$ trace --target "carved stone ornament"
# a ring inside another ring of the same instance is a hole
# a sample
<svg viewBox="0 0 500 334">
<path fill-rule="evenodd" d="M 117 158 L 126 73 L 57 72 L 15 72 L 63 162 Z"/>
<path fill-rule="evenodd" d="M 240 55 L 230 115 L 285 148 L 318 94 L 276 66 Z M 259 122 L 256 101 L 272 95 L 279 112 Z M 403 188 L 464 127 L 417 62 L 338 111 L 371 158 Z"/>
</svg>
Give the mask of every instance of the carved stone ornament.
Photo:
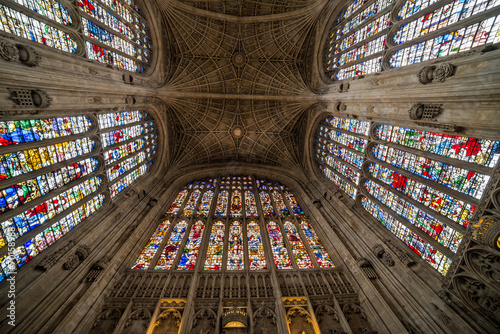
<svg viewBox="0 0 500 334">
<path fill-rule="evenodd" d="M 386 252 L 384 252 L 384 253 L 381 260 L 387 266 L 394 266 L 395 264 L 395 262 L 390 254 Z"/>
<path fill-rule="evenodd" d="M 350 87 L 348 83 L 339 83 L 337 86 L 337 90 L 339 93 L 348 92 L 349 88 Z"/>
<path fill-rule="evenodd" d="M 23 89 L 10 89 L 10 99 L 15 102 L 15 107 L 24 108 L 31 108 L 35 107 L 40 108 L 46 108 L 50 106 L 52 102 L 52 98 L 48 94 L 46 91 L 39 90 Z"/>
<path fill-rule="evenodd" d="M 370 262 L 365 258 L 360 257 L 356 259 L 356 261 L 357 265 L 361 268 L 365 275 L 370 279 L 374 279 L 378 278 L 378 276 L 374 270 Z"/>
<path fill-rule="evenodd" d="M 151 318 L 151 313 L 149 310 L 145 309 L 140 309 L 132 312 L 125 323 L 124 327 L 126 328 L 130 327 L 133 323 L 135 321 L 143 321 L 143 326 L 145 331 L 149 326 L 149 322 Z"/>
<path fill-rule="evenodd" d="M 496 285 L 500 283 L 500 253 L 487 247 L 483 246 L 477 246 L 468 249 L 465 254 L 464 258 L 467 266 L 475 275 L 484 281 L 493 285 Z"/>
<path fill-rule="evenodd" d="M 418 74 L 418 78 L 420 83 L 425 85 L 433 81 L 444 82 L 448 78 L 454 75 L 456 70 L 456 66 L 452 64 L 448 63 L 442 63 L 436 66 L 426 66 L 421 69 Z"/>
<path fill-rule="evenodd" d="M 442 290 L 438 292 L 438 295 L 446 304 L 450 305 L 454 302 L 453 301 L 449 292 L 445 290 Z"/>
<path fill-rule="evenodd" d="M 19 59 L 19 51 L 15 44 L 5 40 L 1 40 L 0 43 L 0 58 L 1 56 L 4 60 L 11 61 L 18 61 Z"/>
<path fill-rule="evenodd" d="M 33 47 L 24 45 L 22 44 L 16 44 L 17 47 L 19 51 L 19 60 L 24 64 L 28 66 L 33 67 L 37 66 L 40 64 L 41 58 L 39 54 L 37 53 Z"/>
<path fill-rule="evenodd" d="M 459 274 L 453 277 L 453 284 L 454 288 L 463 301 L 473 308 L 480 312 L 485 313 L 486 315 L 495 319 L 500 319 L 500 294 L 496 291 L 492 290 L 488 285 L 478 280 L 478 279 L 467 274 Z"/>
<path fill-rule="evenodd" d="M 136 99 L 135 96 L 131 95 L 127 95 L 125 99 L 125 103 L 128 105 L 134 105 L 136 103 Z"/>
<path fill-rule="evenodd" d="M 72 269 L 76 267 L 80 264 L 79 257 L 75 254 L 72 255 L 68 257 L 68 258 L 63 265 L 63 269 L 68 270 Z"/>
<path fill-rule="evenodd" d="M 424 111 L 424 105 L 422 104 L 414 104 L 409 111 L 409 115 L 410 119 L 414 120 L 418 120 L 422 119 Z"/>
<path fill-rule="evenodd" d="M 175 322 L 175 326 L 180 327 L 182 317 L 180 312 L 177 310 L 173 309 L 169 309 L 162 312 L 158 317 L 155 323 L 155 328 L 157 328 L 161 326 L 163 322 L 167 319 L 173 319 Z"/>
<path fill-rule="evenodd" d="M 70 240 L 65 246 L 61 248 L 57 251 L 49 256 L 45 258 L 38 264 L 36 268 L 44 271 L 47 270 L 55 265 L 61 257 L 65 255 L 75 244 L 73 240 Z"/>
<path fill-rule="evenodd" d="M 379 258 L 381 258 L 385 252 L 385 251 L 382 245 L 381 244 L 377 244 L 372 247 L 373 254 Z"/>
<path fill-rule="evenodd" d="M 437 116 L 442 112 L 441 104 L 415 104 L 410 108 L 409 113 L 409 118 L 412 120 L 430 121 L 434 121 Z"/>
<path fill-rule="evenodd" d="M 495 216 L 483 216 L 479 221 L 479 222 L 473 225 L 473 235 L 475 240 L 480 243 L 488 246 L 499 251 L 500 251 L 500 219 Z"/>
<path fill-rule="evenodd" d="M 456 68 L 453 64 L 447 63 L 441 63 L 435 68 L 433 72 L 434 80 L 439 82 L 443 82 L 449 77 L 453 76 L 455 73 Z"/>
<path fill-rule="evenodd" d="M 127 84 L 133 85 L 134 83 L 134 77 L 132 75 L 128 74 L 123 74 L 122 78 L 123 78 L 124 83 Z"/>
<path fill-rule="evenodd" d="M 392 251 L 401 262 L 407 266 L 410 266 L 415 264 L 415 262 L 411 256 L 408 253 L 397 246 L 390 240 L 386 240 L 385 243 Z"/>
</svg>

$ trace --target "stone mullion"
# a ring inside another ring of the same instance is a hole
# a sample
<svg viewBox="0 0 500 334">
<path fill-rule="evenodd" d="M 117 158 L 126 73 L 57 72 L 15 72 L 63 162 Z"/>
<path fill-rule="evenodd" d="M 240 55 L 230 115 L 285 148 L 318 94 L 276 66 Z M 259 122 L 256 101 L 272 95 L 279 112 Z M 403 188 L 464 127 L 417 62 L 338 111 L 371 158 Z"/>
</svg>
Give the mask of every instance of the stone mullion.
<svg viewBox="0 0 500 334">
<path fill-rule="evenodd" d="M 454 229 L 462 234 L 466 233 L 466 227 L 463 226 L 449 218 L 443 215 L 441 212 L 432 210 L 430 208 L 408 196 L 400 191 L 391 187 L 380 180 L 375 178 L 370 175 L 363 175 L 368 179 L 373 182 L 385 188 L 390 192 L 421 210 L 427 214 L 435 218 L 438 217 L 438 221 Z M 360 185 L 361 188 L 364 185 Z"/>
<path fill-rule="evenodd" d="M 395 212 L 393 210 L 370 194 L 365 189 L 360 187 L 360 193 L 364 196 L 368 198 L 375 203 L 390 215 L 397 221 L 419 236 L 422 239 L 430 245 L 438 250 L 452 260 L 455 256 L 455 253 L 438 242 L 426 233 L 418 228 L 418 227 L 412 224 Z M 374 217 L 370 214 L 374 218 Z"/>
<path fill-rule="evenodd" d="M 242 230 L 243 235 L 242 236 L 243 245 L 244 263 L 244 267 L 243 271 L 247 273 L 246 277 L 247 287 L 247 298 L 249 298 L 250 294 L 250 288 L 248 274 L 250 271 L 249 251 L 248 246 L 248 236 L 247 223 L 245 211 L 244 200 L 244 190 L 242 190 L 242 194 L 241 198 L 242 204 L 242 219 L 241 217 L 243 229 Z"/>
<path fill-rule="evenodd" d="M 267 231 L 267 226 L 260 201 L 259 190 L 257 186 L 255 176 L 252 175 L 254 194 L 256 197 L 256 203 L 258 215 L 259 226 L 261 227 L 261 233 L 264 250 L 265 255 L 266 253 L 267 268 L 271 271 L 270 278 L 274 289 L 275 305 L 275 311 L 277 318 L 277 322 L 276 326 L 279 334 L 286 334 L 287 323 L 285 315 L 281 310 L 284 310 L 282 298 L 282 295 L 277 277 L 277 269 L 275 263 L 272 249 Z M 262 226 L 264 226 L 264 235 L 262 232 Z M 266 284 L 265 275 L 264 275 L 264 284 Z M 257 275 L 260 271 L 255 271 Z M 271 261 L 269 261 L 269 257 L 271 257 Z M 259 286 L 256 284 L 257 290 Z M 267 288 L 265 292 L 267 296 Z"/>
<path fill-rule="evenodd" d="M 271 190 L 267 189 L 271 201 L 271 205 L 273 206 L 275 212 L 275 216 L 274 219 L 278 225 L 281 231 L 283 241 L 290 257 L 293 269 L 297 270 L 299 269 L 295 259 L 294 253 L 289 241 L 289 238 L 283 223 L 282 224 L 281 218 L 279 213 L 276 209 L 277 207 L 274 201 Z M 269 220 L 273 220 L 273 218 L 268 218 Z"/>
</svg>

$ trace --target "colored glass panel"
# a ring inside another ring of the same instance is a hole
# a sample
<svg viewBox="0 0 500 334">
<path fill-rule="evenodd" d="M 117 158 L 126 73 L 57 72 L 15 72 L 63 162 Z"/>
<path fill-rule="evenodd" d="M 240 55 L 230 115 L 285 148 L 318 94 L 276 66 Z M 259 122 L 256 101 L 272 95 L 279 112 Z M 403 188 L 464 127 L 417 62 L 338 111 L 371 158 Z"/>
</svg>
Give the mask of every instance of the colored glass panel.
<svg viewBox="0 0 500 334">
<path fill-rule="evenodd" d="M 266 263 L 261 234 L 259 225 L 254 221 L 250 221 L 247 225 L 248 251 L 249 257 L 249 264 L 250 270 L 255 270 L 266 269 Z"/>
<path fill-rule="evenodd" d="M 0 180 L 6 179 L 27 173 L 61 162 L 86 154 L 91 152 L 94 146 L 94 141 L 88 138 L 74 140 L 37 148 L 0 155 Z"/>
<path fill-rule="evenodd" d="M 489 43 L 496 43 L 500 42 L 500 16 L 495 16 L 458 30 L 449 32 L 437 37 L 397 51 L 393 54 L 388 63 L 394 68 L 421 62 L 469 50 L 469 49 Z"/>
<path fill-rule="evenodd" d="M 273 191 L 272 193 L 274 201 L 275 204 L 279 212 L 281 217 L 289 216 L 291 214 L 290 213 L 285 203 L 284 202 L 282 195 L 278 192 L 277 191 Z"/>
<path fill-rule="evenodd" d="M 109 186 L 110 194 L 112 198 L 119 194 L 119 193 L 125 189 L 131 184 L 146 173 L 148 169 L 148 165 L 144 164 L 139 167 L 139 168 L 134 170 L 133 172 L 126 175 L 124 177 L 113 184 Z"/>
<path fill-rule="evenodd" d="M 363 207 L 388 229 L 401 240 L 411 249 L 441 273 L 445 276 L 451 264 L 451 260 L 446 257 L 423 240 L 405 226 L 396 220 L 395 218 L 388 214 L 377 205 L 368 199 L 363 197 L 361 201 Z"/>
<path fill-rule="evenodd" d="M 185 199 L 188 194 L 188 190 L 187 189 L 183 189 L 185 190 L 180 191 L 178 195 L 176 197 L 174 201 L 171 206 L 167 212 L 167 214 L 174 214 L 174 215 L 178 213 Z"/>
<path fill-rule="evenodd" d="M 106 64 L 110 65 L 115 66 L 120 69 L 123 69 L 134 72 L 138 71 L 142 71 L 142 68 L 138 66 L 136 62 L 131 59 L 118 54 L 114 52 L 92 43 L 85 41 L 85 45 L 87 58 Z"/>
<path fill-rule="evenodd" d="M 96 170 L 98 163 L 97 159 L 93 158 L 88 158 L 77 163 L 71 164 L 56 170 L 19 183 L 4 189 L 0 191 L 0 214 L 14 209 L 23 204 L 45 195 L 71 182 L 89 174 Z"/>
<path fill-rule="evenodd" d="M 199 189 L 195 189 L 192 193 L 188 201 L 185 206 L 183 211 L 183 215 L 187 216 L 191 216 L 194 212 L 195 207 L 198 200 L 201 194 L 201 192 Z"/>
<path fill-rule="evenodd" d="M 368 20 L 373 16 L 380 12 L 393 2 L 391 0 L 378 0 L 373 3 L 366 8 L 343 25 L 341 29 L 341 34 L 345 34 L 354 29 Z"/>
<path fill-rule="evenodd" d="M 250 190 L 246 190 L 245 193 L 245 205 L 246 217 L 257 217 L 258 213 L 257 212 L 256 202 L 254 193 Z"/>
<path fill-rule="evenodd" d="M 390 164 L 404 169 L 412 173 L 441 184 L 455 190 L 479 199 L 482 195 L 485 187 L 491 177 L 486 175 L 449 165 L 435 160 L 430 159 L 397 149 L 380 144 L 373 147 L 373 151 L 374 157 Z"/>
<path fill-rule="evenodd" d="M 128 158 L 121 162 L 107 169 L 106 171 L 109 181 L 113 180 L 145 161 L 146 157 L 146 153 L 143 151 L 133 156 Z"/>
<path fill-rule="evenodd" d="M 208 217 L 213 197 L 214 193 L 212 190 L 207 190 L 203 195 L 202 200 L 198 209 L 198 214 L 199 216 Z"/>
<path fill-rule="evenodd" d="M 35 0 L 12 0 L 15 2 L 27 8 L 32 10 L 37 13 L 51 20 L 64 25 L 69 25 L 72 23 L 72 19 L 68 11 L 58 2 L 54 0 L 45 0 L 41 1 Z"/>
<path fill-rule="evenodd" d="M 299 234 L 296 229 L 294 224 L 288 221 L 285 221 L 284 225 L 292 251 L 293 255 L 294 255 L 295 261 L 299 269 L 310 268 L 314 267 L 312 263 L 305 247 Z"/>
<path fill-rule="evenodd" d="M 320 137 L 324 132 L 324 136 L 330 140 L 332 140 L 345 146 L 364 153 L 368 140 L 361 138 L 339 131 L 332 130 L 325 127 L 320 127 Z"/>
<path fill-rule="evenodd" d="M 243 235 L 243 231 L 242 226 L 240 222 L 235 221 L 229 226 L 228 246 L 227 270 L 244 270 L 244 254 Z"/>
<path fill-rule="evenodd" d="M 225 217 L 227 213 L 228 199 L 228 192 L 227 190 L 224 190 L 220 191 L 218 196 L 217 203 L 215 211 L 215 216 L 218 217 Z"/>
<path fill-rule="evenodd" d="M 482 0 L 472 0 L 468 1 L 460 0 L 455 0 L 453 3 L 449 3 L 402 26 L 396 33 L 393 40 L 398 44 L 408 41 L 446 27 L 459 21 L 465 19 L 482 12 L 490 9 L 500 4 L 500 1 Z"/>
<path fill-rule="evenodd" d="M 288 190 L 284 190 L 284 194 L 290 205 L 294 214 L 297 215 L 304 215 L 304 213 L 300 206 L 296 200 L 295 197 L 292 192 Z"/>
<path fill-rule="evenodd" d="M 365 181 L 365 187 L 369 193 L 382 203 L 409 222 L 423 231 L 437 241 L 454 252 L 456 252 L 462 239 L 462 235 L 446 225 L 445 225 L 416 207 L 386 189 L 371 181 Z"/>
<path fill-rule="evenodd" d="M 317 154 L 317 157 L 321 160 L 327 161 L 326 160 L 330 153 L 339 158 L 359 168 L 361 168 L 365 158 L 342 147 L 327 141 L 322 138 L 318 138 L 318 146 L 320 149 Z"/>
<path fill-rule="evenodd" d="M 194 270 L 196 263 L 198 255 L 199 250 L 201 245 L 204 228 L 205 226 L 202 221 L 197 221 L 192 227 L 189 235 L 178 266 L 178 269 L 190 270 Z"/>
<path fill-rule="evenodd" d="M 265 191 L 260 191 L 259 194 L 261 201 L 263 213 L 264 217 L 271 217 L 275 215 L 275 213 L 271 203 L 271 200 L 268 193 Z"/>
<path fill-rule="evenodd" d="M 137 259 L 131 269 L 148 269 L 151 263 L 152 258 L 154 257 L 167 231 L 170 226 L 170 220 L 167 220 L 161 223 L 160 223 L 153 235 Z"/>
<path fill-rule="evenodd" d="M 98 177 L 93 177 L 89 179 L 50 199 L 49 199 L 30 209 L 25 211 L 10 219 L 1 223 L 3 230 L 9 241 L 13 241 L 24 234 L 49 220 L 66 209 L 80 201 L 84 198 L 98 190 L 102 180 Z M 13 229 L 18 232 L 13 233 Z"/>
<path fill-rule="evenodd" d="M 274 221 L 270 221 L 267 225 L 267 229 L 273 253 L 273 256 L 275 263 L 277 269 L 292 269 L 291 262 L 280 230 L 278 225 Z"/>
<path fill-rule="evenodd" d="M 221 269 L 223 253 L 224 244 L 224 240 L 225 226 L 223 222 L 217 220 L 213 225 L 210 237 L 207 251 L 207 255 L 204 266 L 204 270 L 219 270 Z"/>
<path fill-rule="evenodd" d="M 338 49 L 342 51 L 349 48 L 382 31 L 388 28 L 390 24 L 390 13 L 387 13 L 371 21 L 367 24 L 358 30 L 350 34 L 343 36 Z M 385 35 L 384 35 L 379 37 L 379 41 L 375 44 L 380 44 L 385 45 Z M 340 38 L 337 38 L 338 41 Z"/>
<path fill-rule="evenodd" d="M 17 11 L 3 5 L 0 5 L 0 30 L 35 42 L 67 52 L 76 52 L 77 48 L 77 43 L 66 33 L 58 29 L 51 25 L 43 23 L 35 19 Z"/>
<path fill-rule="evenodd" d="M 232 191 L 231 210 L 231 217 L 241 217 L 242 215 L 242 200 L 241 191 L 239 190 L 234 190 Z"/>
<path fill-rule="evenodd" d="M 86 117 L 82 116 L 77 116 L 73 117 L 69 117 L 42 119 L 23 120 L 13 121 L 0 121 L 0 146 L 6 146 L 15 144 L 31 142 L 57 138 L 67 136 L 83 133 L 88 131 L 92 125 L 90 120 Z"/>
<path fill-rule="evenodd" d="M 385 49 L 386 37 L 385 35 L 378 38 L 367 43 L 361 45 L 340 55 L 338 62 L 340 66 L 346 65 L 347 64 L 372 55 L 381 52 Z"/>
<path fill-rule="evenodd" d="M 144 138 L 140 138 L 128 143 L 121 145 L 118 147 L 103 153 L 105 161 L 107 165 L 119 160 L 144 148 L 147 144 L 148 135 Z"/>
<path fill-rule="evenodd" d="M 45 230 L 15 249 L 10 255 L 3 258 L 0 265 L 5 275 L 4 278 L 14 272 L 18 268 L 30 260 L 44 250 L 50 245 L 60 238 L 100 208 L 101 208 L 105 200 L 105 196 L 100 194 L 78 208 Z"/>
<path fill-rule="evenodd" d="M 403 193 L 417 201 L 466 227 L 467 227 L 470 219 L 475 210 L 475 206 L 470 205 L 447 194 L 432 188 L 380 165 L 372 162 L 369 166 L 369 171 L 371 175 Z"/>
<path fill-rule="evenodd" d="M 404 19 L 411 16 L 424 9 L 431 5 L 440 0 L 408 0 L 401 9 L 398 14 L 399 19 Z"/>
<path fill-rule="evenodd" d="M 317 235 L 311 225 L 306 221 L 301 221 L 301 228 L 307 239 L 320 267 L 324 268 L 329 267 L 333 267 L 335 266 L 333 262 L 328 254 L 324 248 Z"/>
<path fill-rule="evenodd" d="M 427 152 L 468 162 L 482 165 L 490 167 L 494 167 L 497 163 L 500 157 L 500 141 L 473 138 L 439 133 L 394 126 L 388 125 L 381 125 L 376 128 L 376 136 L 381 139 L 386 141 Z"/>
<path fill-rule="evenodd" d="M 325 124 L 329 125 L 336 128 L 341 129 L 358 134 L 368 136 L 370 127 L 370 122 L 366 121 L 362 121 L 354 119 L 343 118 L 337 117 L 330 117 L 325 119 Z"/>
<path fill-rule="evenodd" d="M 143 120 L 147 117 L 146 113 L 139 111 L 125 111 L 123 112 L 109 113 L 103 114 L 99 114 L 98 117 L 99 128 L 104 129 L 119 126 L 123 126 L 134 123 L 139 122 Z"/>
<path fill-rule="evenodd" d="M 350 181 L 355 184 L 359 184 L 360 173 L 353 169 L 348 165 L 344 163 L 340 160 L 336 159 L 329 155 L 325 154 L 326 155 L 319 155 L 317 156 L 320 162 L 329 166 L 333 170 L 343 175 Z"/>
<path fill-rule="evenodd" d="M 342 178 L 327 167 L 325 167 L 321 165 L 319 165 L 319 167 L 327 178 L 346 193 L 352 198 L 354 199 L 357 193 L 357 189 L 347 182 L 342 179 Z"/>
<path fill-rule="evenodd" d="M 101 138 L 103 147 L 107 147 L 118 143 L 132 139 L 141 135 L 145 132 L 148 132 L 148 128 L 144 125 L 136 125 L 134 126 L 125 128 L 101 134 Z"/>
<path fill-rule="evenodd" d="M 378 57 L 344 68 L 340 69 L 336 74 L 332 74 L 331 78 L 341 80 L 348 79 L 357 76 L 364 75 L 372 73 L 380 72 L 382 69 L 382 57 Z"/>
<path fill-rule="evenodd" d="M 169 270 L 172 266 L 185 233 L 187 226 L 187 222 L 183 220 L 178 222 L 173 229 L 165 247 L 156 265 L 155 270 Z"/>
</svg>

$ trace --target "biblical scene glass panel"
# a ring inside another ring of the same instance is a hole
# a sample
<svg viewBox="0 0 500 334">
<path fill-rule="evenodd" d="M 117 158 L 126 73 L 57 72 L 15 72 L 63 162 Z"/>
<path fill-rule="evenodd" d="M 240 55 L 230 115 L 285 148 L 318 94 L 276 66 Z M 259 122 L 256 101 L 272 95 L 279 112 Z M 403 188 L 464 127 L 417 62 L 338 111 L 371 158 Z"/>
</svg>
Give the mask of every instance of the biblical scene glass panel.
<svg viewBox="0 0 500 334">
<path fill-rule="evenodd" d="M 500 42 L 500 17 L 498 13 L 500 1 L 496 0 L 451 1 L 410 0 L 402 2 L 388 0 L 362 1 L 349 1 L 333 25 L 326 41 L 324 55 L 324 73 L 333 80 L 342 80 L 373 73 L 380 72 L 385 69 L 405 66 L 469 50 L 476 47 Z"/>
<path fill-rule="evenodd" d="M 493 172 L 498 163 L 500 152 L 500 142 L 493 140 L 460 136 L 383 124 L 375 124 L 366 121 L 336 117 L 329 117 L 319 122 L 316 140 L 316 158 L 320 171 L 331 181 L 351 198 L 358 200 L 362 207 L 390 230 L 409 247 L 441 273 L 445 275 L 464 236 L 466 230 Z"/>
<path fill-rule="evenodd" d="M 0 253 L 2 271 L 0 277 L 4 278 L 44 250 L 105 204 L 106 198 L 113 198 L 149 170 L 155 155 L 157 136 L 152 119 L 144 111 L 126 111 L 83 116 L 53 117 L 0 121 L 0 145 L 5 153 L 0 156 Z M 151 240 L 136 264 L 137 268 L 148 267 L 166 230 L 159 229 L 157 236 Z M 58 7 L 42 7 L 32 10 L 60 13 Z M 8 252 L 8 242 L 16 242 L 16 252 Z M 34 2 L 28 1 L 20 3 L 32 7 Z M 129 127 L 138 130 L 127 136 Z M 108 188 L 109 196 L 104 194 Z"/>
<path fill-rule="evenodd" d="M 224 176 L 193 181 L 179 192 L 166 212 L 166 219 L 161 223 L 134 263 L 131 269 L 152 269 L 150 263 L 159 262 L 154 269 L 163 270 L 234 271 L 249 271 L 269 269 L 269 262 L 279 269 L 334 268 L 334 264 L 309 221 L 291 189 L 277 182 L 246 175 L 241 176 Z M 163 253 L 158 253 L 157 249 L 163 249 Z M 167 227 L 171 226 L 166 235 Z M 165 226 L 165 220 L 170 224 Z"/>
</svg>

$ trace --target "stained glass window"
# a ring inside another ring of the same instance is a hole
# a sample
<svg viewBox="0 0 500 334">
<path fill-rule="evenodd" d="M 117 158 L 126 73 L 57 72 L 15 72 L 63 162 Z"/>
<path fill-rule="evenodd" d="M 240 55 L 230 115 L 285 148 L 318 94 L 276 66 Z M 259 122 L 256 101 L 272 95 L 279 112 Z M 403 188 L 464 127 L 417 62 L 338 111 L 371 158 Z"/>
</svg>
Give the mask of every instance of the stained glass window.
<svg viewBox="0 0 500 334">
<path fill-rule="evenodd" d="M 306 237 L 320 267 L 334 267 L 334 264 L 330 257 L 324 248 L 317 235 L 312 227 L 308 222 L 303 220 L 301 223 L 301 228 Z"/>
<path fill-rule="evenodd" d="M 0 155 L 0 180 L 11 178 L 43 168 L 58 163 L 66 161 L 91 152 L 94 147 L 95 143 L 92 139 L 86 138 L 73 140 L 26 150 Z"/>
<path fill-rule="evenodd" d="M 234 191 L 233 189 L 231 196 L 232 196 L 231 205 L 231 217 L 241 217 L 242 215 L 242 200 L 241 191 L 236 189 Z"/>
<path fill-rule="evenodd" d="M 390 228 L 402 240 L 416 249 L 418 253 L 444 274 L 452 260 L 439 252 L 439 248 L 448 256 L 453 252 L 457 252 L 465 230 L 475 210 L 475 206 L 481 198 L 500 156 L 500 141 L 459 136 L 382 124 L 374 127 L 375 140 L 370 145 L 370 151 L 366 152 L 369 141 L 370 122 L 332 117 L 320 123 L 316 140 L 316 157 L 320 169 L 328 179 L 354 199 L 358 193 L 358 186 L 373 197 L 363 201 L 364 207 L 384 224 L 392 224 Z M 419 237 L 425 235 L 416 233 L 414 226 L 436 241 L 427 243 Z M 358 185 L 363 173 L 368 180 Z M 402 237 L 396 230 L 405 232 L 406 238 Z M 474 170 L 476 165 L 481 166 L 481 172 Z M 448 248 L 451 252 L 445 251 L 441 246 Z M 382 219 L 390 219 L 390 223 Z"/>
<path fill-rule="evenodd" d="M 244 254 L 243 235 L 243 231 L 241 223 L 237 221 L 231 223 L 229 227 L 228 242 L 228 249 L 227 270 L 244 270 Z"/>
<path fill-rule="evenodd" d="M 12 254 L 5 256 L 1 259 L 0 267 L 3 272 L 0 276 L 1 279 L 4 279 L 56 241 L 96 211 L 100 209 L 104 203 L 105 199 L 105 195 L 99 194 L 78 208 L 69 213 L 58 221 L 28 240 L 24 241 L 22 245 L 17 247 Z M 16 232 L 11 230 L 5 233 L 7 241 L 15 241 L 14 237 Z M 1 227 L 4 227 L 3 222 Z"/>
<path fill-rule="evenodd" d="M 151 262 L 157 251 L 167 231 L 170 226 L 170 220 L 166 219 L 164 222 L 160 223 L 155 232 L 142 252 L 134 264 L 132 269 L 146 269 L 150 266 Z"/>
<path fill-rule="evenodd" d="M 267 230 L 273 253 L 273 257 L 275 262 L 276 269 L 292 269 L 291 262 L 279 227 L 274 220 L 267 223 Z"/>
<path fill-rule="evenodd" d="M 500 42 L 500 17 L 495 9 L 500 5 L 499 1 L 487 0 L 474 0 L 470 1 L 456 0 L 452 1 L 442 0 L 407 0 L 401 8 L 395 1 L 383 0 L 368 2 L 356 0 L 352 2 L 339 18 L 329 34 L 325 48 L 325 73 L 332 79 L 342 80 L 383 70 L 382 61 L 388 58 L 387 67 L 401 67 L 465 51 L 481 45 Z M 391 25 L 391 43 L 387 43 L 386 39 Z M 394 15 L 391 23 L 391 10 Z"/>
<path fill-rule="evenodd" d="M 223 222 L 218 221 L 213 224 L 208 246 L 207 255 L 204 266 L 205 270 L 219 270 L 221 269 L 223 253 L 224 244 L 224 240 L 225 226 Z"/>
<path fill-rule="evenodd" d="M 267 263 L 264 245 L 269 237 L 276 267 L 280 269 L 292 269 L 292 263 L 287 248 L 291 244 L 290 250 L 299 268 L 314 268 L 306 248 L 306 240 L 310 245 L 322 268 L 333 267 L 333 263 L 312 229 L 307 226 L 306 239 L 301 239 L 299 225 L 295 220 L 295 216 L 305 219 L 304 213 L 292 192 L 287 187 L 276 182 L 260 179 L 255 180 L 249 176 L 224 176 L 218 179 L 195 180 L 179 192 L 166 214 L 169 221 L 191 215 L 196 208 L 195 204 L 199 202 L 197 216 L 202 218 L 195 218 L 182 252 L 178 254 L 186 230 L 189 225 L 183 220 L 181 225 L 174 225 L 170 236 L 163 238 L 168 226 L 159 227 L 133 265 L 131 269 L 148 269 L 159 247 L 166 247 L 158 261 L 157 269 L 168 269 L 177 266 L 177 270 L 194 270 L 199 258 L 202 258 L 204 270 L 243 270 L 248 268 L 252 270 L 267 270 Z M 267 192 L 270 205 L 275 200 L 278 204 L 279 212 L 289 219 L 285 229 L 281 231 L 280 222 L 264 216 L 266 212 L 256 206 L 255 196 L 259 196 L 257 189 Z M 233 199 L 244 195 L 245 207 Z M 258 220 L 263 218 L 263 234 L 267 232 L 267 236 L 262 234 Z M 216 213 L 212 216 L 208 213 L 213 205 Z M 240 212 L 240 217 L 236 220 L 230 216 Z M 211 226 L 207 232 L 203 233 L 206 225 Z M 225 215 L 222 219 L 216 215 Z M 244 262 L 248 255 L 248 264 Z M 220 194 L 216 200 L 215 193 Z M 179 262 L 174 264 L 176 257 Z M 183 203 L 185 208 L 181 211 Z M 291 208 L 294 215 L 289 212 Z M 185 210 L 190 210 L 186 215 Z"/>
<path fill-rule="evenodd" d="M 250 270 L 266 269 L 266 263 L 262 241 L 262 239 L 259 225 L 254 221 L 250 221 L 247 225 L 248 246 L 249 258 L 249 264 Z"/>
<path fill-rule="evenodd" d="M 377 205 L 367 198 L 362 198 L 362 206 L 397 237 L 401 240 L 411 249 L 420 256 L 427 262 L 445 276 L 452 261 L 438 251 L 405 226 L 399 222 L 393 217 L 388 214 Z"/>
<path fill-rule="evenodd" d="M 226 190 L 221 190 L 218 196 L 217 203 L 215 211 L 215 216 L 218 217 L 225 217 L 227 213 L 228 199 L 228 191 Z"/>
<path fill-rule="evenodd" d="M 178 269 L 190 270 L 194 270 L 198 256 L 199 250 L 201 245 L 205 224 L 201 221 L 197 221 L 192 227 L 180 260 L 178 265 Z"/>
<path fill-rule="evenodd" d="M 13 35 L 21 37 L 62 51 L 71 52 L 76 52 L 77 48 L 77 43 L 71 36 L 71 35 L 56 27 L 58 25 L 49 25 L 6 6 L 0 4 L 0 30 L 4 31 Z M 60 20 L 65 20 L 61 16 Z"/>
<path fill-rule="evenodd" d="M 197 202 L 201 194 L 200 190 L 199 189 L 195 189 L 192 193 L 188 201 L 185 206 L 183 211 L 183 215 L 187 216 L 191 216 L 193 213 Z"/>
<path fill-rule="evenodd" d="M 155 270 L 169 270 L 172 266 L 185 233 L 187 226 L 186 220 L 182 220 L 177 223 L 173 229 L 165 247 L 156 265 Z"/>
<path fill-rule="evenodd" d="M 52 118 L 44 119 L 21 120 L 13 121 L 0 121 L 0 146 L 5 146 L 22 143 L 26 143 L 30 142 L 56 138 L 78 134 L 86 132 L 89 130 L 92 124 L 89 118 L 82 116 L 77 116 L 73 117 Z"/>
<path fill-rule="evenodd" d="M 294 224 L 287 220 L 284 224 L 285 229 L 296 263 L 299 269 L 308 268 L 312 268 L 314 267 L 311 261 L 306 249 L 298 232 Z"/>
<path fill-rule="evenodd" d="M 35 178 L 27 180 L 6 188 L 0 191 L 0 214 L 14 209 L 23 204 L 45 195 L 71 182 L 87 175 L 95 171 L 98 164 L 97 158 L 89 158 L 87 159 L 38 176 Z"/>
<path fill-rule="evenodd" d="M 271 217 L 275 215 L 275 214 L 271 201 L 269 194 L 266 190 L 267 190 L 267 186 L 265 185 L 263 180 L 256 180 L 259 190 L 259 196 L 261 200 L 261 204 L 264 216 L 265 217 Z"/>
<path fill-rule="evenodd" d="M 72 19 L 68 11 L 58 2 L 54 0 L 45 0 L 41 1 L 27 0 L 12 0 L 15 2 L 51 20 L 64 25 L 69 25 L 72 23 Z"/>
<path fill-rule="evenodd" d="M 212 201 L 214 193 L 212 190 L 207 190 L 203 195 L 200 205 L 198 209 L 198 215 L 200 216 L 207 217 L 209 214 L 210 208 Z"/>
</svg>

